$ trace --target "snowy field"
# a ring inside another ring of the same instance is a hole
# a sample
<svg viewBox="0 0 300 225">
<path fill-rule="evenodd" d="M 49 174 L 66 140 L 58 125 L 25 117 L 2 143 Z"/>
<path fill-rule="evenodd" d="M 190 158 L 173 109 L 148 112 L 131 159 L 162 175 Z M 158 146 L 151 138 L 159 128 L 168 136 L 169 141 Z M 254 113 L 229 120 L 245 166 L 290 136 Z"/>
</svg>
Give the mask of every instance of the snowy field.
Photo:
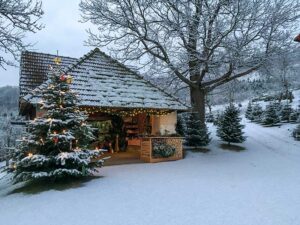
<svg viewBox="0 0 300 225">
<path fill-rule="evenodd" d="M 219 148 L 221 143 L 215 136 L 209 148 L 211 151 L 207 153 L 188 153 L 185 159 L 180 161 L 154 164 L 141 164 L 106 167 L 101 170 L 101 178 L 84 183 L 80 186 L 62 190 L 51 189 L 31 194 L 24 192 L 8 194 L 10 188 L 2 179 L 0 187 L 0 225 L 92 225 L 96 224 L 111 225 L 207 225 L 252 225 L 256 224 L 271 225 L 300 225 L 300 143 L 293 140 L 290 136 L 290 131 L 296 125 L 285 125 L 280 128 L 264 128 L 255 124 L 247 124 L 246 129 L 247 140 L 242 146 L 246 149 L 242 151 L 230 151 Z"/>
</svg>

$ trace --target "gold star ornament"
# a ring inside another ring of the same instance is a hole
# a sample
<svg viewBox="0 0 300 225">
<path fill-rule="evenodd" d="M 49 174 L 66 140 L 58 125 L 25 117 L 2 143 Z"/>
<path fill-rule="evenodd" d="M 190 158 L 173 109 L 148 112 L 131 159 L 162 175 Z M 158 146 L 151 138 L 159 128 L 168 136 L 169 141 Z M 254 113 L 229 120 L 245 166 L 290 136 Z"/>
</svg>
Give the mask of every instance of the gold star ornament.
<svg viewBox="0 0 300 225">
<path fill-rule="evenodd" d="M 62 61 L 60 57 L 55 57 L 53 61 L 56 62 L 54 63 L 58 65 L 62 63 L 60 62 Z"/>
</svg>

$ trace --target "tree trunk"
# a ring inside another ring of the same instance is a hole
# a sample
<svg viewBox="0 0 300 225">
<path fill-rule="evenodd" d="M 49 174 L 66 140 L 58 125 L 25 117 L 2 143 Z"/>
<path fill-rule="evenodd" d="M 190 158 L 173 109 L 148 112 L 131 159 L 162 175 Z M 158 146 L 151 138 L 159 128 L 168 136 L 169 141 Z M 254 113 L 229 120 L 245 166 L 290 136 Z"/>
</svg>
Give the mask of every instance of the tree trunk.
<svg viewBox="0 0 300 225">
<path fill-rule="evenodd" d="M 192 111 L 197 113 L 199 117 L 201 124 L 204 124 L 205 122 L 205 91 L 200 88 L 192 88 L 191 86 L 190 91 L 191 101 Z"/>
</svg>

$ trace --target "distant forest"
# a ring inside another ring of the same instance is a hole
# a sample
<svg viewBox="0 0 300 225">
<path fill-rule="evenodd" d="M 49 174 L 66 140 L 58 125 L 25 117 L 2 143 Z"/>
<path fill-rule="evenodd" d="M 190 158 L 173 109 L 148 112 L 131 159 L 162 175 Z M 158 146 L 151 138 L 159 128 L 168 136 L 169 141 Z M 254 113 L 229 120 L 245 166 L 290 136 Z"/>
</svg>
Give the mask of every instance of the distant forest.
<svg viewBox="0 0 300 225">
<path fill-rule="evenodd" d="M 5 87 L 0 87 L 0 114 L 7 113 L 7 112 L 16 111 L 18 108 L 19 89 L 19 87 L 15 86 L 14 86 L 3 86 Z"/>
</svg>

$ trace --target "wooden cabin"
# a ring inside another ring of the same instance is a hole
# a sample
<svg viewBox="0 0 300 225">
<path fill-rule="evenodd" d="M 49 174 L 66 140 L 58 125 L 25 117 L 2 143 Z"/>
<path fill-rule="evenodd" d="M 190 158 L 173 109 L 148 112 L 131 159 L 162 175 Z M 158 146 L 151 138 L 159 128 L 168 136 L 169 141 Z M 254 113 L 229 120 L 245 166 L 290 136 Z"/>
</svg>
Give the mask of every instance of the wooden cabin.
<svg viewBox="0 0 300 225">
<path fill-rule="evenodd" d="M 78 95 L 80 99 L 80 108 L 89 112 L 89 121 L 98 131 L 96 134 L 98 140 L 93 144 L 102 146 L 108 143 L 114 146 L 111 148 L 116 152 L 130 149 L 137 152 L 142 161 L 153 162 L 182 159 L 182 138 L 176 136 L 175 128 L 177 121 L 177 113 L 188 109 L 186 105 L 182 103 L 177 99 L 151 83 L 147 81 L 135 71 L 127 67 L 123 64 L 112 58 L 96 48 L 79 59 L 60 56 L 61 60 L 61 64 L 67 74 L 71 75 L 73 80 L 70 86 Z M 45 83 L 50 65 L 54 64 L 53 59 L 58 56 L 53 55 L 26 51 L 22 53 L 20 71 L 20 105 L 19 103 L 20 114 L 31 120 L 44 114 L 40 108 L 39 103 L 41 100 L 40 90 L 45 87 Z M 170 156 L 158 157 L 155 147 L 160 144 L 175 148 L 174 154 Z M 112 137 L 114 131 L 116 137 Z"/>
</svg>

